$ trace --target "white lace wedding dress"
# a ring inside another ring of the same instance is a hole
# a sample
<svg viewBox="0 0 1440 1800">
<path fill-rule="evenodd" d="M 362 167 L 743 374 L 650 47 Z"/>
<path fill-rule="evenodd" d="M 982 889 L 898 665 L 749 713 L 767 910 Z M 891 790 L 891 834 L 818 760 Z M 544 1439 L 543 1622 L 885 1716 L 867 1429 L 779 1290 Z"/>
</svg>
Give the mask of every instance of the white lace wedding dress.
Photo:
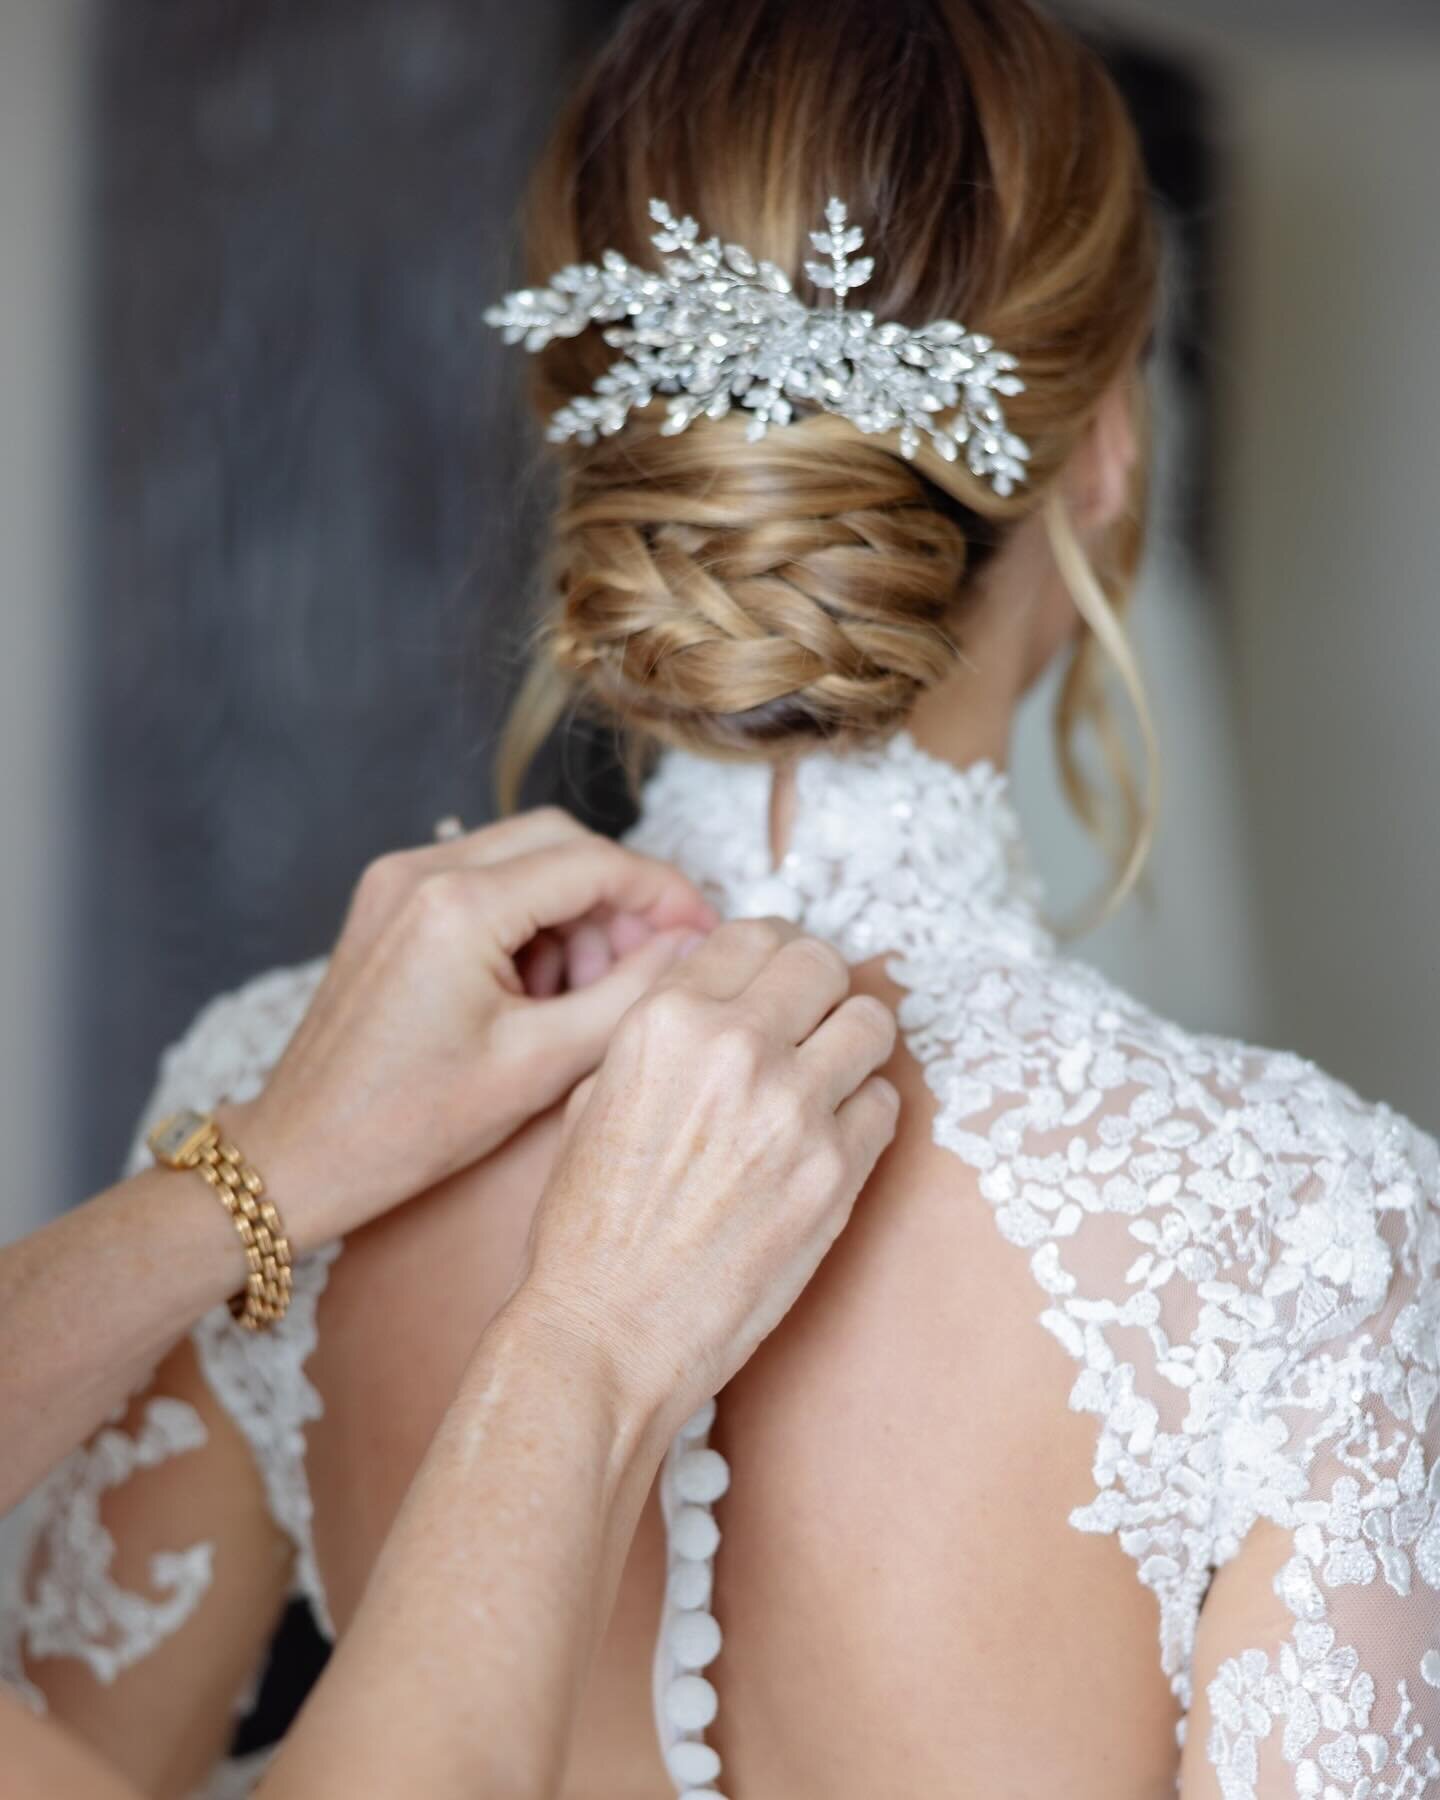
<svg viewBox="0 0 1440 1800">
<path fill-rule="evenodd" d="M 1041 921 L 1004 778 L 986 764 L 956 772 L 900 735 L 880 750 L 801 764 L 793 846 L 777 870 L 768 855 L 769 773 L 672 754 L 648 786 L 634 843 L 685 868 L 732 914 L 781 913 L 836 943 L 854 963 L 881 953 L 905 994 L 900 1023 L 936 1097 L 935 1141 L 974 1171 L 1000 1232 L 1030 1254 L 1039 1321 L 1076 1360 L 1070 1406 L 1095 1418 L 1094 1497 L 1070 1516 L 1077 1531 L 1114 1534 L 1160 1605 L 1159 1659 L 1183 1710 L 1189 1710 L 1197 1619 L 1212 1577 L 1262 1519 L 1288 1533 L 1292 1550 L 1274 1584 L 1292 1622 L 1270 1642 L 1236 1642 L 1207 1688 L 1213 1722 L 1208 1751 L 1226 1800 L 1411 1800 L 1440 1791 L 1440 1163 L 1435 1142 L 1384 1107 L 1368 1105 L 1300 1058 L 1191 1034 L 1159 1019 L 1057 949 Z M 10 1606 L 11 1656 L 75 1655 L 111 1679 L 189 1616 L 208 1582 L 209 1546 L 179 1547 L 151 1569 L 158 1601 L 116 1588 L 97 1503 L 132 1468 L 193 1446 L 200 1422 L 188 1406 L 155 1400 L 136 1439 L 110 1430 L 57 1471 L 40 1500 L 43 1571 Z M 205 1375 L 254 1448 L 276 1517 L 297 1544 L 297 1588 L 327 1618 L 311 1542 L 304 1431 L 320 1403 L 304 1372 L 332 1250 L 302 1266 L 290 1315 L 274 1333 L 244 1336 L 220 1308 L 194 1333 Z M 700 1414 L 669 1456 L 662 1486 L 672 1571 L 656 1655 L 656 1721 L 677 1788 L 709 1790 L 720 1764 L 704 1736 L 719 1701 L 703 1674 L 720 1641 L 708 1608 L 717 1530 L 710 1510 L 726 1479 Z M 304 1009 L 321 969 L 275 971 L 209 1006 L 166 1059 L 148 1116 L 256 1091 Z"/>
</svg>

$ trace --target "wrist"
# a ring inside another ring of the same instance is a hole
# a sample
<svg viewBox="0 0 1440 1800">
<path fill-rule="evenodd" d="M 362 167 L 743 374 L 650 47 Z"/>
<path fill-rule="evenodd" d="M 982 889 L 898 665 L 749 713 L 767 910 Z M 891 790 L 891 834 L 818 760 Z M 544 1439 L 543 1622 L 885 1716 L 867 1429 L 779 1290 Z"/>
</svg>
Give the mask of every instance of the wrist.
<svg viewBox="0 0 1440 1800">
<path fill-rule="evenodd" d="M 604 1418 L 620 1457 L 660 1462 L 678 1426 L 692 1409 L 675 1404 L 674 1384 L 657 1377 L 648 1359 L 637 1355 L 622 1333 L 594 1313 L 526 1278 L 502 1308 L 482 1337 L 482 1350 L 520 1357 L 533 1366 L 548 1368 L 571 1388 L 580 1391 L 588 1410 Z"/>
<path fill-rule="evenodd" d="M 263 1094 L 248 1102 L 223 1101 L 211 1111 L 224 1136 L 231 1138 L 264 1181 L 266 1198 L 277 1208 L 294 1253 L 307 1253 L 342 1233 L 330 1224 L 326 1200 L 334 1178 L 321 1161 L 307 1155 L 307 1145 L 295 1141 L 271 1115 Z"/>
</svg>

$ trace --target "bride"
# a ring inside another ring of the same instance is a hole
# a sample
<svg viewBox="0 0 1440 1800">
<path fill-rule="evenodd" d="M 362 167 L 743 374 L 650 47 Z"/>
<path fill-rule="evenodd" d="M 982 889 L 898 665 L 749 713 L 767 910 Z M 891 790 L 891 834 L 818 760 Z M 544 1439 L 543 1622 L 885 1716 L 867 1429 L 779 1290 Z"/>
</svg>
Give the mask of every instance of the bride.
<svg viewBox="0 0 1440 1800">
<path fill-rule="evenodd" d="M 1105 818 L 1073 743 L 1087 722 L 1111 745 L 1099 676 L 1108 660 L 1144 704 L 1120 619 L 1138 552 L 1145 465 L 1139 370 L 1157 304 L 1154 232 L 1134 136 L 1101 64 L 1027 0 L 641 0 L 589 74 L 553 139 L 528 207 L 536 286 L 496 307 L 493 320 L 536 353 L 538 407 L 559 447 L 554 606 L 511 738 L 511 776 L 574 693 L 664 751 L 646 787 L 635 842 L 680 864 L 732 914 L 781 914 L 832 940 L 901 1018 L 903 1123 L 842 1240 L 788 1321 L 674 1449 L 633 1544 L 598 1669 L 580 1704 L 566 1800 L 657 1800 L 677 1790 L 749 1800 L 858 1800 L 929 1795 L 1081 1800 L 1411 1800 L 1440 1791 L 1440 1171 L 1434 1142 L 1294 1056 L 1196 1036 L 1155 1017 L 1056 946 L 1025 867 L 1003 769 L 1017 700 L 1054 657 L 1069 658 L 1059 731 L 1066 784 L 1089 818 Z M 478 1330 L 507 1294 L 558 1129 L 548 1118 L 484 1166 L 303 1267 L 283 1326 L 248 1339 L 217 1313 L 158 1372 L 152 1390 L 204 1425 L 126 1484 L 82 1457 L 54 1487 L 19 1623 L 30 1675 L 53 1709 L 157 1795 L 188 1793 L 220 1757 L 289 1590 L 340 1633 Z M 209 1008 L 166 1062 L 152 1113 L 254 1092 L 314 990 L 316 967 L 273 973 Z M 1150 818 L 1131 802 L 1119 885 L 1136 874 Z"/>
</svg>

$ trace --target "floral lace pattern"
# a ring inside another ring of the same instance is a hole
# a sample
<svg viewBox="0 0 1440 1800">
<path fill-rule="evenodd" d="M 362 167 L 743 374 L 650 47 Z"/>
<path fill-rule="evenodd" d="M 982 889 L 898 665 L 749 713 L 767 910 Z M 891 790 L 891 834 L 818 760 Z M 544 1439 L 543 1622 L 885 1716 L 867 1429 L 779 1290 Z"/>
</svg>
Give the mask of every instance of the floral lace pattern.
<svg viewBox="0 0 1440 1800">
<path fill-rule="evenodd" d="M 801 762 L 795 838 L 777 869 L 769 859 L 769 771 L 670 754 L 650 784 L 632 844 L 679 864 L 731 915 L 778 913 L 833 941 L 853 963 L 881 954 L 903 993 L 901 1028 L 937 1100 L 934 1140 L 973 1172 L 1004 1237 L 1029 1255 L 1043 1323 L 1078 1365 L 1069 1404 L 1097 1421 L 1093 1498 L 1070 1515 L 1076 1529 L 1114 1535 L 1160 1606 L 1160 1660 L 1184 1713 L 1192 1706 L 1197 1626 L 1212 1579 L 1262 1520 L 1282 1529 L 1289 1549 L 1273 1585 L 1290 1624 L 1264 1643 L 1235 1643 L 1208 1684 L 1209 1757 L 1226 1800 L 1415 1800 L 1440 1791 L 1440 1158 L 1434 1140 L 1295 1057 L 1192 1034 L 1162 1021 L 1057 949 L 1041 919 L 1004 777 L 985 763 L 957 772 L 900 735 L 878 750 Z M 659 1731 L 677 1787 L 713 1782 L 720 1762 L 704 1741 L 718 1698 L 699 1672 L 718 1651 L 708 1568 L 719 1538 L 706 1507 L 724 1481 L 704 1438 L 705 1413 L 667 1459 L 671 1573 L 654 1683 Z M 195 1334 L 205 1374 L 254 1447 L 278 1518 L 299 1546 L 299 1582 L 324 1613 L 310 1545 L 303 1429 L 320 1405 L 304 1373 L 327 1263 L 320 1258 L 300 1280 L 287 1334 L 245 1339 L 216 1313 Z M 162 1066 L 161 1087 L 147 1114 L 254 1092 L 280 1053 L 322 973 L 320 964 L 270 975 L 212 1006 Z M 52 1615 L 95 1623 L 92 1656 L 107 1627 L 104 1531 L 60 1486 L 49 1527 L 79 1546 Z"/>
<path fill-rule="evenodd" d="M 683 866 L 728 914 L 778 913 L 831 940 L 855 963 L 887 951 L 887 971 L 905 991 L 899 1022 L 938 1102 L 933 1137 L 974 1171 L 1004 1237 L 1026 1251 L 1043 1299 L 1041 1320 L 1080 1365 L 1069 1403 L 1097 1420 L 1094 1499 L 1070 1515 L 1076 1529 L 1115 1535 L 1160 1605 L 1160 1660 L 1184 1713 L 1191 1707 L 1197 1621 L 1212 1578 L 1262 1519 L 1288 1532 L 1293 1550 L 1274 1583 L 1292 1626 L 1271 1645 L 1237 1645 L 1206 1690 L 1214 1725 L 1206 1748 L 1226 1800 L 1416 1800 L 1440 1782 L 1440 1158 L 1435 1142 L 1384 1107 L 1369 1107 L 1303 1059 L 1191 1034 L 1158 1019 L 1087 968 L 1059 955 L 1039 916 L 1004 778 L 986 763 L 957 772 L 900 735 L 876 752 L 813 756 L 797 767 L 796 833 L 778 869 L 769 864 L 769 773 L 670 755 L 652 781 L 632 844 Z"/>
<path fill-rule="evenodd" d="M 236 1326 L 226 1307 L 216 1308 L 197 1323 L 191 1338 L 208 1384 L 249 1444 L 265 1484 L 272 1515 L 296 1546 L 295 1590 L 309 1601 L 323 1630 L 332 1630 L 311 1540 L 312 1503 L 304 1463 L 304 1427 L 323 1411 L 320 1398 L 304 1371 L 316 1341 L 316 1310 L 339 1247 L 337 1243 L 310 1254 L 296 1265 L 291 1306 L 282 1320 L 262 1334 L 245 1333 Z M 197 1017 L 187 1034 L 162 1059 L 158 1086 L 144 1114 L 127 1163 L 127 1173 L 148 1165 L 145 1136 L 153 1122 L 183 1105 L 206 1111 L 227 1098 L 240 1103 L 257 1095 L 305 1013 L 325 970 L 322 959 L 297 967 L 268 972 L 234 993 L 217 997 Z"/>
<path fill-rule="evenodd" d="M 305 1465 L 305 1426 L 324 1411 L 320 1396 L 304 1371 L 317 1340 L 316 1309 L 340 1246 L 334 1243 L 312 1252 L 296 1265 L 291 1303 L 284 1318 L 262 1334 L 242 1333 L 225 1308 L 214 1310 L 198 1322 L 191 1337 L 209 1387 L 247 1439 L 264 1481 L 272 1515 L 296 1548 L 295 1591 L 310 1602 L 318 1627 L 332 1640 L 335 1634 L 315 1556 L 312 1529 L 313 1507 Z"/>
<path fill-rule="evenodd" d="M 0 1611 L 0 1665 L 7 1680 L 20 1678 L 24 1657 L 70 1656 L 83 1660 L 100 1681 L 111 1682 L 189 1619 L 209 1586 L 213 1548 L 208 1543 L 152 1558 L 149 1574 L 161 1601 L 118 1588 L 110 1574 L 116 1548 L 100 1517 L 101 1496 L 138 1469 L 204 1446 L 207 1437 L 200 1416 L 187 1402 L 159 1396 L 148 1401 L 135 1436 L 111 1425 L 61 1463 L 31 1502 L 33 1576 L 23 1577 Z M 303 1371 L 315 1341 L 315 1312 L 337 1245 L 304 1258 L 296 1267 L 294 1298 L 286 1317 L 262 1337 L 240 1331 L 223 1305 L 200 1320 L 191 1337 L 208 1384 L 251 1445 L 275 1518 L 297 1545 L 295 1585 L 328 1629 L 328 1616 L 314 1560 L 309 1489 L 304 1470 L 304 1424 L 320 1412 L 320 1400 Z M 322 961 L 272 972 L 203 1008 L 184 1038 L 167 1050 L 126 1164 L 127 1175 L 149 1165 L 144 1136 L 153 1122 L 184 1105 L 208 1110 L 226 1098 L 241 1102 L 256 1095 L 301 1019 L 324 971 Z M 226 1765 L 215 1775 L 225 1792 L 247 1778 L 236 1766 Z M 38 1702 L 38 1692 L 21 1681 L 21 1691 Z"/>
<path fill-rule="evenodd" d="M 120 1588 L 110 1576 L 116 1545 L 100 1519 L 102 1495 L 138 1472 L 205 1445 L 206 1432 L 194 1408 L 174 1400 L 156 1397 L 146 1403 L 138 1429 L 132 1434 L 109 1425 L 59 1465 L 33 1498 L 32 1533 L 5 1610 L 10 1647 L 6 1660 L 18 1675 L 21 1645 L 34 1657 L 73 1657 L 84 1661 L 99 1681 L 111 1682 L 189 1619 L 210 1585 L 213 1546 L 206 1542 L 151 1557 L 147 1574 L 159 1600 Z M 31 1577 L 25 1567 L 32 1557 L 37 1565 Z M 27 1683 L 27 1697 L 39 1700 Z"/>
</svg>

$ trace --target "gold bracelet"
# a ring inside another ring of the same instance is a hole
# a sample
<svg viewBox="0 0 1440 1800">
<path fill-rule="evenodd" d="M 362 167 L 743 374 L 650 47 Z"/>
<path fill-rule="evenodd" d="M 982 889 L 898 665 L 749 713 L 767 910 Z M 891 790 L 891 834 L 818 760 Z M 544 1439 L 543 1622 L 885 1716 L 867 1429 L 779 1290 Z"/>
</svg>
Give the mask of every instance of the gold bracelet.
<svg viewBox="0 0 1440 1800">
<path fill-rule="evenodd" d="M 249 1272 L 245 1288 L 229 1299 L 231 1314 L 244 1329 L 257 1331 L 281 1319 L 290 1304 L 293 1279 L 290 1247 L 276 1207 L 265 1198 L 264 1181 L 210 1116 L 185 1109 L 159 1122 L 148 1135 L 147 1143 L 158 1164 L 171 1169 L 197 1171 L 214 1190 L 231 1217 L 244 1246 Z"/>
</svg>

